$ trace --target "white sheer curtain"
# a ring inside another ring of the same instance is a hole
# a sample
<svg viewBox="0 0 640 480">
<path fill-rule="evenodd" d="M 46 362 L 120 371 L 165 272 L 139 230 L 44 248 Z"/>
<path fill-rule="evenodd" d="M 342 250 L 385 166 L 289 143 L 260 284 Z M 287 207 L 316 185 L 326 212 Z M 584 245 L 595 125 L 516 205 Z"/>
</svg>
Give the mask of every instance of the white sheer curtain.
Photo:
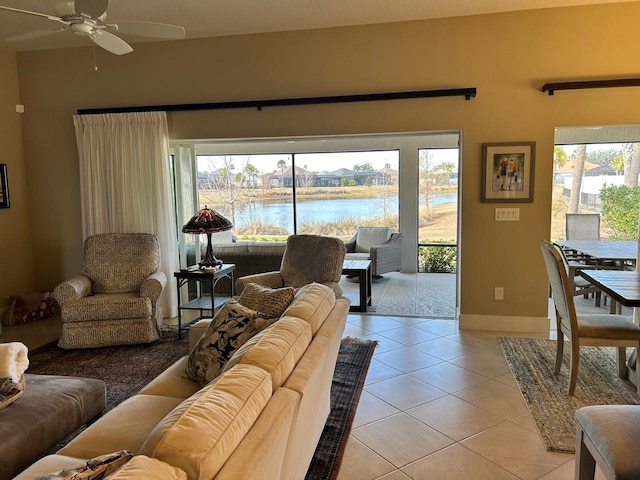
<svg viewBox="0 0 640 480">
<path fill-rule="evenodd" d="M 176 232 L 168 148 L 168 129 L 165 111 L 134 113 L 87 115 L 73 115 L 79 156 L 83 239 L 92 234 L 113 232 L 120 233 L 142 232 L 156 234 L 161 250 L 161 269 L 166 274 L 168 282 L 161 301 L 164 317 L 173 317 L 177 316 L 177 295 L 173 273 L 178 267 Z"/>
</svg>

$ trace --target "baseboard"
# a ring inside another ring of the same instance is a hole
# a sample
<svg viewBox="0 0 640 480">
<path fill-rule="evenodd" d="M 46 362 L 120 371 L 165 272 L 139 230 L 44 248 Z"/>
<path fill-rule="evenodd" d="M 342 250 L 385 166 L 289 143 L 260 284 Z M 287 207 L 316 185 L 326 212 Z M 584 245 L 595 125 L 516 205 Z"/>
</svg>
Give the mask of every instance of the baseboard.
<svg viewBox="0 0 640 480">
<path fill-rule="evenodd" d="M 550 329 L 550 321 L 548 317 L 523 317 L 503 316 L 481 315 L 474 315 L 460 314 L 458 318 L 459 322 L 459 328 L 462 330 L 478 330 L 529 333 L 544 333 L 548 334 Z"/>
</svg>

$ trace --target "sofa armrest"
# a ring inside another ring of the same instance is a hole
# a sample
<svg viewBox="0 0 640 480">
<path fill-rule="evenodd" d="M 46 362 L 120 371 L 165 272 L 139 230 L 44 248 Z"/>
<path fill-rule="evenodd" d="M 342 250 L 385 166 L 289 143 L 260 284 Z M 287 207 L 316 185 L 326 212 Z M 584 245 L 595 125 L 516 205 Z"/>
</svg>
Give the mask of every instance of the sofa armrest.
<svg viewBox="0 0 640 480">
<path fill-rule="evenodd" d="M 57 285 L 53 292 L 53 296 L 60 306 L 69 301 L 74 300 L 78 300 L 92 294 L 92 287 L 91 280 L 85 276 L 76 276 Z"/>
<path fill-rule="evenodd" d="M 189 352 L 191 352 L 201 337 L 206 331 L 209 326 L 212 319 L 208 318 L 206 319 L 202 319 L 190 326 L 188 332 L 188 336 Z"/>
<path fill-rule="evenodd" d="M 140 297 L 148 297 L 154 302 L 159 298 L 164 288 L 166 287 L 167 281 L 166 275 L 162 271 L 158 271 L 153 273 L 146 278 L 143 282 L 140 288 Z"/>
<path fill-rule="evenodd" d="M 372 264 L 372 275 L 378 275 L 393 271 L 399 271 L 401 268 L 401 262 L 403 242 L 402 235 L 401 233 L 393 233 L 388 241 L 382 245 L 372 246 L 370 249 L 370 257 Z"/>
<path fill-rule="evenodd" d="M 236 285 L 235 294 L 240 295 L 248 283 L 255 283 L 272 288 L 280 288 L 284 286 L 284 282 L 280 273 L 281 272 L 267 272 L 265 273 L 260 273 L 241 277 L 236 280 Z"/>
</svg>

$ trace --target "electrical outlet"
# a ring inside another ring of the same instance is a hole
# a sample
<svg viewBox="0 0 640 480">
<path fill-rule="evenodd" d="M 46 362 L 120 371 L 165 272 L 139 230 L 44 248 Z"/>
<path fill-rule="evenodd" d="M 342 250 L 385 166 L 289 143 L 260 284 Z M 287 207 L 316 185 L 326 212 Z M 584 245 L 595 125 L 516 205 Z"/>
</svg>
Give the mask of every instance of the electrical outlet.
<svg viewBox="0 0 640 480">
<path fill-rule="evenodd" d="M 504 300 L 504 288 L 502 287 L 495 287 L 494 290 L 494 296 L 495 300 Z"/>
</svg>

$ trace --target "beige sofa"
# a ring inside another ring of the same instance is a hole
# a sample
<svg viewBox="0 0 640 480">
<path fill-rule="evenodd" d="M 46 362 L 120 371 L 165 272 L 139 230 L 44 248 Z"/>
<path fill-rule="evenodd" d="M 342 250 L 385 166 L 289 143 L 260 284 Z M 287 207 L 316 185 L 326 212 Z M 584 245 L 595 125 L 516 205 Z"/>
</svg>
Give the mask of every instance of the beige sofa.
<svg viewBox="0 0 640 480">
<path fill-rule="evenodd" d="M 31 479 L 106 453 L 129 450 L 142 460 L 148 457 L 163 461 L 167 468 L 180 468 L 191 479 L 242 480 L 303 479 L 310 463 L 330 409 L 330 389 L 338 351 L 345 325 L 350 301 L 343 297 L 336 299 L 332 290 L 322 284 L 311 284 L 301 288 L 281 318 L 247 349 L 245 354 L 229 361 L 233 366 L 203 388 L 183 375 L 188 357 L 180 359 L 138 393 L 107 413 L 55 454 L 41 459 L 18 476 L 20 480 Z M 191 328 L 189 341 L 192 346 L 207 327 L 204 319 Z"/>
</svg>

